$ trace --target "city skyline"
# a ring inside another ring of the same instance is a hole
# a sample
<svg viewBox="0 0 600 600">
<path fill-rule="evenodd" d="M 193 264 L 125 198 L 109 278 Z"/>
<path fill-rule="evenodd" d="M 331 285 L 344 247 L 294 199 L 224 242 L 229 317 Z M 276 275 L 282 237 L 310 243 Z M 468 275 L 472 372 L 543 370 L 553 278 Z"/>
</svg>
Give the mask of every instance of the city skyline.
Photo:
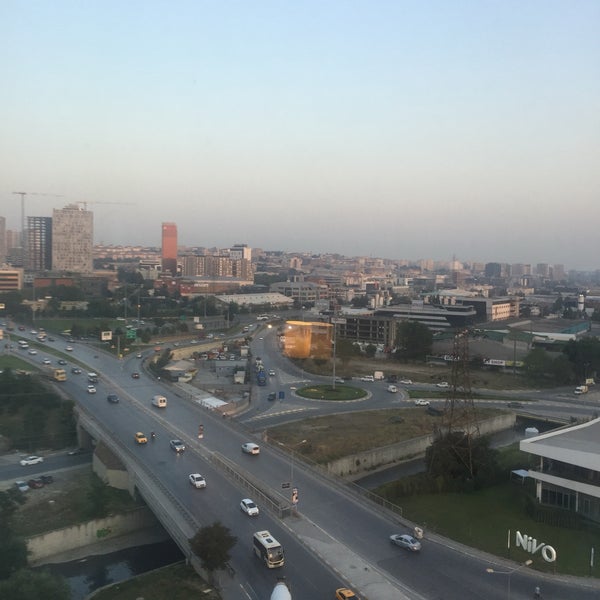
<svg viewBox="0 0 600 600">
<path fill-rule="evenodd" d="M 108 3 L 80 6 L 62 1 L 34 6 L 10 2 L 0 7 L 0 16 L 7 30 L 0 43 L 4 75 L 0 153 L 5 168 L 0 196 L 7 229 L 20 230 L 19 191 L 26 191 L 26 216 L 43 217 L 69 203 L 89 201 L 94 214 L 94 243 L 160 245 L 160 222 L 176 222 L 182 246 L 226 247 L 236 240 L 267 249 L 376 257 L 518 263 L 561 263 L 570 269 L 597 270 L 600 173 L 597 168 L 600 43 L 597 33 L 600 5 L 589 0 L 574 4 L 562 1 L 490 4 L 380 2 L 285 5 L 267 1 L 247 4 L 181 3 L 175 12 L 166 2 Z"/>
</svg>

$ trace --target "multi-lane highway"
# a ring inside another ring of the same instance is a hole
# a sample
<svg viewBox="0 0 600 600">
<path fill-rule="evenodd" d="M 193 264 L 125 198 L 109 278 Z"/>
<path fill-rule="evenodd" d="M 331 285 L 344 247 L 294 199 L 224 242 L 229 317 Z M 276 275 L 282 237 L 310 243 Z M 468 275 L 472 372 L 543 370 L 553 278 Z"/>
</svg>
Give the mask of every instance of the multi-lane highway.
<svg viewBox="0 0 600 600">
<path fill-rule="evenodd" d="M 74 344 L 73 357 L 100 374 L 96 394 L 87 394 L 85 375 L 70 375 L 63 387 L 91 412 L 119 443 L 124 444 L 140 466 L 139 477 L 151 472 L 170 490 L 201 526 L 220 519 L 238 538 L 231 561 L 240 585 L 239 595 L 255 600 L 268 598 L 278 572 L 269 571 L 252 554 L 252 533 L 260 529 L 269 529 L 283 544 L 286 551 L 285 575 L 291 583 L 294 598 L 332 598 L 335 588 L 347 582 L 372 600 L 403 597 L 439 599 L 504 598 L 507 592 L 503 580 L 486 572 L 489 567 L 500 572 L 510 569 L 502 561 L 458 546 L 450 541 L 427 535 L 421 553 L 411 554 L 391 545 L 388 535 L 409 530 L 410 525 L 374 507 L 338 483 L 329 480 L 295 462 L 294 483 L 300 491 L 299 517 L 290 517 L 281 521 L 263 509 L 257 518 L 248 517 L 239 510 L 239 500 L 247 495 L 204 458 L 209 452 L 218 452 L 252 475 L 263 488 L 275 492 L 291 478 L 289 457 L 248 433 L 250 429 L 220 418 L 195 403 L 191 397 L 146 375 L 135 355 L 121 362 L 84 344 Z M 253 353 L 264 357 L 267 367 L 277 371 L 267 390 L 286 390 L 285 400 L 274 404 L 261 392 L 252 405 L 252 411 L 240 419 L 258 430 L 257 419 L 290 419 L 331 409 L 293 396 L 293 389 L 309 378 L 278 355 L 272 332 L 255 338 Z M 575 580 L 566 583 L 521 569 L 511 577 L 512 598 L 531 597 L 535 585 L 541 585 L 546 598 L 595 598 L 599 592 Z M 368 403 L 374 407 L 390 403 L 390 396 L 381 384 L 368 384 L 372 393 Z M 142 446 L 135 445 L 133 437 L 136 431 L 157 432 L 155 441 Z M 188 473 L 200 472 L 207 480 L 207 489 L 195 489 L 187 482 Z M 254 440 L 262 446 L 259 456 L 241 454 L 241 443 Z M 150 398 L 159 392 L 168 398 L 167 409 L 153 408 Z M 170 438 L 181 438 L 188 449 L 180 455 L 169 448 Z M 372 579 L 388 580 L 391 591 L 377 592 Z M 47 342 L 59 351 L 65 348 L 65 341 Z M 119 403 L 110 403 L 105 399 L 110 392 L 118 395 Z M 328 534 L 329 543 L 316 542 L 322 531 Z M 198 440 L 197 435 L 199 423 L 204 424 L 204 439 Z M 131 378 L 134 371 L 142 373 L 139 379 Z"/>
</svg>

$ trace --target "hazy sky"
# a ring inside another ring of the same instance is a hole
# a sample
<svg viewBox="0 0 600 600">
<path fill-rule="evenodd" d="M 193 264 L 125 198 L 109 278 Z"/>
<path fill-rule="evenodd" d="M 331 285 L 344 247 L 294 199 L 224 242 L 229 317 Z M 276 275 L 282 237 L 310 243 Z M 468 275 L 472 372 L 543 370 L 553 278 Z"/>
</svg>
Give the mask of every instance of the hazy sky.
<svg viewBox="0 0 600 600">
<path fill-rule="evenodd" d="M 177 222 L 180 244 L 225 247 L 238 242 L 265 248 L 387 257 L 563 263 L 568 267 L 600 267 L 600 2 L 596 0 L 444 0 L 434 1 L 341 0 L 39 1 L 0 1 L 0 211 L 11 229 L 20 229 L 19 191 L 64 195 L 65 199 L 28 195 L 26 215 L 45 216 L 68 202 L 88 200 L 95 217 L 95 242 L 160 245 L 161 221 Z"/>
</svg>

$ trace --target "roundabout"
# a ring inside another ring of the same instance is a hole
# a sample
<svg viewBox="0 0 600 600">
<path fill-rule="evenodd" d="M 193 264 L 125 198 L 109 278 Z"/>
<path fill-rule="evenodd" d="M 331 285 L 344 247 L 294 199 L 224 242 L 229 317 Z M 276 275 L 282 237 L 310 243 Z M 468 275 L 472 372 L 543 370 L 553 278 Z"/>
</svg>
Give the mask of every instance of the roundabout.
<svg viewBox="0 0 600 600">
<path fill-rule="evenodd" d="M 300 388 L 295 391 L 296 395 L 307 399 L 331 401 L 352 401 L 368 398 L 368 392 L 363 389 L 354 386 L 341 384 L 334 386 L 328 384 L 326 385 L 313 385 Z"/>
</svg>

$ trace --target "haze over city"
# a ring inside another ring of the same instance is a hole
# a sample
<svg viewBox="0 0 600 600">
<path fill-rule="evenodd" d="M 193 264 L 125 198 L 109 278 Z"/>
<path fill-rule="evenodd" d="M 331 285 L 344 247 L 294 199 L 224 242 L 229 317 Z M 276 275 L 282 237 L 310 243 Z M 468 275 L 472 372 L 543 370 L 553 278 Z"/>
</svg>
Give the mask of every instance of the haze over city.
<svg viewBox="0 0 600 600">
<path fill-rule="evenodd" d="M 561 263 L 568 268 L 598 268 L 599 201 L 600 3 L 592 1 L 506 2 L 332 2 L 97 2 L 4 2 L 0 5 L 2 77 L 0 155 L 3 167 L 0 201 L 9 228 L 20 229 L 20 197 L 12 192 L 26 192 L 26 215 L 46 216 L 69 202 L 88 201 L 94 211 L 95 243 L 160 245 L 160 222 L 176 221 L 180 244 L 223 247 L 239 241 L 262 248 L 387 257 Z"/>
</svg>

